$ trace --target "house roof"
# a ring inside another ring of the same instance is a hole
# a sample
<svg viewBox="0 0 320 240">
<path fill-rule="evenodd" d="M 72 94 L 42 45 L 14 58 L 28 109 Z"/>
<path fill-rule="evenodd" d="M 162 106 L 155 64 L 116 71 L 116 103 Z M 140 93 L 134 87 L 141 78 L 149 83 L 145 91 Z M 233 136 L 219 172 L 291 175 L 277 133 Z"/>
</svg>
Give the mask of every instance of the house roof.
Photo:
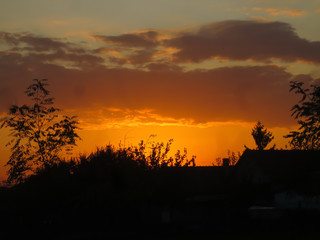
<svg viewBox="0 0 320 240">
<path fill-rule="evenodd" d="M 319 179 L 314 178 L 314 176 L 320 176 L 320 151 L 312 150 L 254 150 L 246 149 L 235 166 L 244 174 L 249 174 L 257 170 L 263 172 L 263 174 L 269 177 L 271 182 L 278 184 L 292 185 L 296 186 L 300 185 L 304 187 L 307 185 L 320 183 Z"/>
<path fill-rule="evenodd" d="M 258 166 L 267 169 L 271 168 L 289 169 L 309 170 L 310 171 L 320 170 L 320 151 L 314 150 L 256 150 L 246 149 L 240 158 L 236 165 L 239 166 Z"/>
</svg>

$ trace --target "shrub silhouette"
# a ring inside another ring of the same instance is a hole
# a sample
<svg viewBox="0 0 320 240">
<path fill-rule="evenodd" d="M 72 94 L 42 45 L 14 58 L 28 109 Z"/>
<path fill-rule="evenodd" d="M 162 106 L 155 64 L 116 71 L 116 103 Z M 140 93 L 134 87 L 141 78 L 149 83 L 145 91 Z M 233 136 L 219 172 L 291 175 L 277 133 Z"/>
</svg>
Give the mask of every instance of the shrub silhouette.
<svg viewBox="0 0 320 240">
<path fill-rule="evenodd" d="M 36 173 L 27 178 L 24 183 L 18 184 L 19 188 L 36 189 L 43 195 L 49 194 L 51 196 L 54 192 L 58 191 L 58 195 L 63 195 L 71 197 L 72 194 L 79 195 L 76 205 L 84 207 L 90 205 L 90 202 L 97 204 L 96 201 L 103 205 L 102 201 L 111 202 L 117 206 L 124 201 L 128 204 L 144 197 L 155 199 L 155 195 L 158 195 L 157 190 L 162 189 L 164 184 L 168 187 L 170 183 L 162 179 L 162 175 L 157 174 L 161 169 L 174 168 L 181 168 L 195 165 L 195 159 L 194 155 L 189 161 L 186 151 L 181 155 L 179 150 L 174 157 L 169 157 L 170 146 L 173 141 L 169 140 L 167 144 L 162 143 L 153 143 L 150 147 L 142 141 L 136 146 L 115 148 L 112 144 L 99 148 L 88 156 L 82 155 L 70 161 L 61 160 L 50 165 L 38 169 Z M 40 195 L 33 191 L 32 195 Z"/>
</svg>

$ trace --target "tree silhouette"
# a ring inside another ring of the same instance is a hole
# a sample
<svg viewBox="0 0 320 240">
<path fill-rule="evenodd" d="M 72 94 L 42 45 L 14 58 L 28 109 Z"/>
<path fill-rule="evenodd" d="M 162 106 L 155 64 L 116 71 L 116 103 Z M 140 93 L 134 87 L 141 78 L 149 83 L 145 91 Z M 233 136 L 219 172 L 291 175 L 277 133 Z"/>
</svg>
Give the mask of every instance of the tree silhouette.
<svg viewBox="0 0 320 240">
<path fill-rule="evenodd" d="M 43 167 L 49 166 L 58 161 L 60 152 L 66 149 L 66 152 L 70 152 L 78 139 L 81 139 L 76 132 L 78 122 L 75 116 L 70 117 L 66 116 L 61 116 L 57 113 L 61 110 L 52 106 L 54 98 L 49 97 L 50 93 L 46 88 L 48 84 L 46 79 L 39 80 L 34 78 L 34 83 L 29 86 L 25 92 L 31 99 L 33 104 L 20 106 L 12 105 L 6 117 L 1 120 L 1 128 L 5 127 L 10 129 L 10 135 L 12 138 L 8 143 L 11 147 L 11 155 L 6 165 L 10 167 L 8 171 L 8 182 L 21 182 L 28 173 L 33 173 Z"/>
<path fill-rule="evenodd" d="M 265 128 L 263 124 L 259 121 L 257 123 L 252 130 L 251 136 L 252 135 L 255 141 L 258 150 L 262 150 L 266 148 L 266 146 L 275 138 L 271 135 L 273 134 Z"/>
<path fill-rule="evenodd" d="M 295 91 L 296 94 L 301 94 L 302 96 L 301 100 L 297 104 L 292 107 L 291 111 L 294 118 L 298 120 L 299 127 L 299 131 L 292 131 L 287 135 L 283 137 L 290 139 L 289 143 L 293 149 L 310 150 L 320 150 L 320 86 L 312 85 L 310 89 L 308 88 L 303 88 L 304 83 L 302 82 L 290 81 L 291 85 L 290 91 Z"/>
</svg>

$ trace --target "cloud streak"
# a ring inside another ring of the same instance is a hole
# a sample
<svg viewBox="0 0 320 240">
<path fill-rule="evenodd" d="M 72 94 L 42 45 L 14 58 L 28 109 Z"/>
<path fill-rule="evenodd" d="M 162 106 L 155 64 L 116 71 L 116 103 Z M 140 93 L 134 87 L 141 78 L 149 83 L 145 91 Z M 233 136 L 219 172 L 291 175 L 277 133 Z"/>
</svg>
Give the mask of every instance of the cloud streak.
<svg viewBox="0 0 320 240">
<path fill-rule="evenodd" d="M 290 17 L 300 17 L 306 14 L 304 13 L 306 12 L 299 10 L 295 9 L 287 10 L 289 9 L 283 10 L 275 8 L 262 8 L 256 7 L 251 9 L 254 11 L 262 12 L 266 13 L 271 16 L 281 16 L 279 15 Z"/>
<path fill-rule="evenodd" d="M 293 17 L 299 17 L 304 15 L 304 12 L 296 9 L 288 10 L 281 10 L 274 8 L 268 8 L 264 10 L 270 15 L 275 16 L 283 15 Z"/>
<path fill-rule="evenodd" d="M 160 34 L 156 31 L 147 31 L 140 33 L 124 34 L 117 36 L 112 36 L 94 35 L 95 38 L 103 42 L 108 43 L 114 44 L 122 46 L 133 47 L 154 47 L 158 45 L 158 41 L 157 38 Z"/>
</svg>

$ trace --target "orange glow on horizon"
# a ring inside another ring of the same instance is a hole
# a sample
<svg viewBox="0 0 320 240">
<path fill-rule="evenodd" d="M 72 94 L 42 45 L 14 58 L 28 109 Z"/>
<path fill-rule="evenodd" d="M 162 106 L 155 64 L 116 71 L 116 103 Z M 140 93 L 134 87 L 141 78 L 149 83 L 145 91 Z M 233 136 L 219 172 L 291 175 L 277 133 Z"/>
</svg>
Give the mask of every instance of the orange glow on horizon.
<svg viewBox="0 0 320 240">
<path fill-rule="evenodd" d="M 196 122 L 192 119 L 177 119 L 170 117 L 166 117 L 156 113 L 151 109 L 142 109 L 134 110 L 111 107 L 96 106 L 96 108 L 84 109 L 66 109 L 67 114 L 79 116 L 80 126 L 79 135 L 83 140 L 78 142 L 78 146 L 75 149 L 75 154 L 92 152 L 98 147 L 104 146 L 110 144 L 117 146 L 120 142 L 127 146 L 132 145 L 136 145 L 142 140 L 146 140 L 149 136 L 153 134 L 157 135 L 154 142 L 166 142 L 170 139 L 174 139 L 173 149 L 172 153 L 178 149 L 188 148 L 189 156 L 197 155 L 197 165 L 211 165 L 217 157 L 225 157 L 228 150 L 236 152 L 242 152 L 245 145 L 253 149 L 255 145 L 250 131 L 256 122 L 230 121 L 219 121 L 202 123 Z M 269 147 L 276 143 L 278 148 L 284 148 L 288 141 L 282 137 L 288 133 L 290 129 L 284 128 L 270 128 L 266 126 L 275 135 L 275 140 L 271 143 Z M 2 156 L 1 163 L 3 165 L 7 162 L 9 155 L 9 148 L 4 146 L 9 141 L 9 137 L 1 138 L 0 155 Z M 9 129 L 1 129 L 1 135 L 5 136 L 9 135 Z M 4 175 L 1 171 L 0 175 Z"/>
<path fill-rule="evenodd" d="M 73 156 L 79 156 L 79 154 L 89 154 L 97 148 L 111 144 L 117 147 L 121 143 L 124 147 L 135 146 L 142 140 L 146 141 L 151 135 L 155 134 L 157 136 L 151 140 L 155 142 L 162 142 L 166 143 L 168 140 L 173 139 L 173 144 L 169 155 L 174 155 L 178 149 L 182 151 L 185 147 L 188 151 L 188 159 L 195 155 L 196 157 L 196 164 L 199 166 L 211 166 L 218 157 L 227 157 L 228 150 L 237 153 L 242 153 L 245 145 L 251 148 L 255 148 L 255 144 L 251 135 L 251 130 L 255 123 L 231 121 L 227 122 L 212 122 L 204 124 L 198 124 L 191 121 L 185 122 L 173 121 L 175 119 L 165 118 L 155 114 L 152 116 L 161 122 L 141 122 L 139 117 L 128 119 L 118 122 L 115 120 L 111 124 L 107 118 L 105 122 L 99 121 L 100 124 L 95 123 L 92 125 L 80 125 L 79 135 L 83 139 L 77 142 L 77 146 L 74 150 Z M 284 148 L 288 141 L 282 137 L 290 131 L 284 128 L 267 128 L 272 132 L 275 137 L 274 141 L 270 143 L 269 148 L 275 143 L 277 148 Z M 1 138 L 0 146 L 1 164 L 3 166 L 8 161 L 10 153 L 9 148 L 4 146 L 10 138 Z M 7 168 L 2 167 L 0 172 L 0 180 L 5 180 Z M 108 108 L 108 110 L 114 113 L 118 113 L 122 109 L 114 108 Z M 140 110 L 140 114 L 152 114 L 151 110 Z M 1 135 L 9 135 L 8 129 L 1 129 Z M 103 115 L 103 108 L 100 113 Z"/>
<path fill-rule="evenodd" d="M 255 144 L 251 134 L 251 130 L 254 124 L 246 123 L 217 123 L 207 127 L 201 128 L 186 126 L 160 125 L 156 125 L 148 123 L 144 125 L 136 126 L 123 126 L 117 129 L 113 128 L 92 131 L 88 130 L 81 131 L 81 136 L 84 140 L 78 143 L 78 152 L 85 152 L 89 153 L 98 147 L 106 145 L 110 143 L 116 146 L 120 143 L 126 146 L 136 145 L 142 140 L 146 141 L 150 135 L 155 134 L 156 136 L 152 141 L 159 142 L 166 142 L 170 139 L 174 139 L 171 154 L 174 154 L 177 149 L 183 150 L 186 147 L 188 151 L 188 158 L 195 154 L 197 157 L 196 161 L 197 165 L 212 165 L 217 157 L 226 157 L 228 150 L 242 153 L 245 145 L 250 148 L 255 148 Z M 280 128 L 267 128 L 275 135 L 275 140 L 268 145 L 269 148 L 276 144 L 276 148 L 285 148 L 288 141 L 282 137 L 288 133 L 288 129 Z"/>
</svg>

